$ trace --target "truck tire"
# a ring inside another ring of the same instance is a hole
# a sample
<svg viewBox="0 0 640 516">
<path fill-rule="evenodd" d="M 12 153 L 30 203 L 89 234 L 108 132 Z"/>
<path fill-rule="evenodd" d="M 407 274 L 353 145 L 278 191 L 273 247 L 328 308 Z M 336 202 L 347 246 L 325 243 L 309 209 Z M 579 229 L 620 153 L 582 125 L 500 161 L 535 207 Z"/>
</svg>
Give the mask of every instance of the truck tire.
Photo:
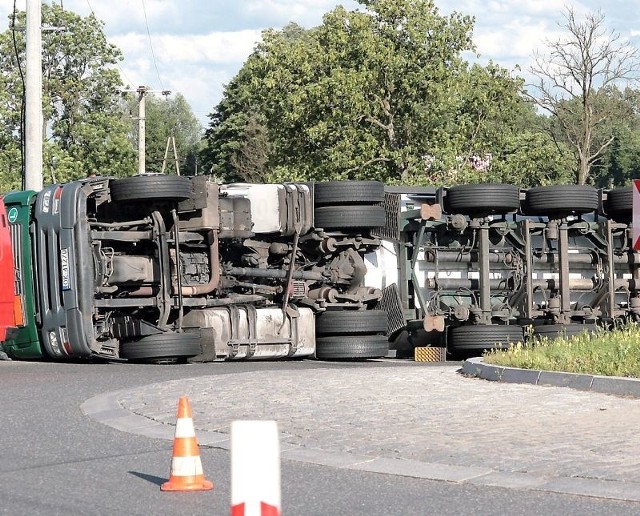
<svg viewBox="0 0 640 516">
<path fill-rule="evenodd" d="M 565 337 L 569 338 L 580 334 L 584 332 L 594 332 L 597 328 L 595 324 L 559 324 L 539 325 L 533 327 L 533 339 L 546 337 L 552 340 L 559 337 Z"/>
<path fill-rule="evenodd" d="M 582 214 L 597 211 L 599 206 L 599 195 L 598 190 L 591 186 L 587 185 L 556 185 L 552 186 L 545 186 L 530 188 L 526 193 L 526 197 L 524 205 L 524 210 L 527 215 L 542 216 L 563 216 L 571 214 Z"/>
<path fill-rule="evenodd" d="M 330 206 L 320 207 L 315 209 L 315 227 L 333 230 L 350 229 L 369 229 L 384 226 L 385 222 L 385 211 L 383 206 L 361 205 L 353 206 Z"/>
<path fill-rule="evenodd" d="M 347 204 L 374 204 L 383 202 L 384 198 L 384 186 L 381 182 L 375 181 L 334 181 L 330 182 L 325 182 L 315 183 L 314 188 L 314 202 L 316 206 L 321 206 Z"/>
<path fill-rule="evenodd" d="M 316 335 L 349 335 L 360 334 L 365 335 L 386 334 L 388 330 L 387 313 L 382 310 L 342 310 L 338 311 L 326 311 L 316 317 Z"/>
<path fill-rule="evenodd" d="M 332 336 L 318 337 L 316 340 L 316 358 L 321 360 L 344 359 L 365 359 L 386 357 L 389 347 L 388 341 L 386 337 L 381 335 L 371 335 L 369 336 Z"/>
<path fill-rule="evenodd" d="M 191 182 L 188 178 L 179 176 L 135 176 L 126 178 L 114 180 L 110 182 L 110 187 L 111 199 L 116 202 L 121 201 L 156 200 L 175 201 L 181 201 L 192 197 Z"/>
<path fill-rule="evenodd" d="M 449 330 L 448 348 L 449 352 L 478 351 L 482 351 L 492 349 L 508 349 L 511 344 L 524 342 L 523 331 L 519 325 L 469 325 L 464 326 L 454 327 Z"/>
<path fill-rule="evenodd" d="M 448 189 L 444 201 L 444 208 L 447 213 L 474 216 L 484 216 L 492 214 L 505 214 L 517 211 L 520 206 L 519 189 L 516 185 L 502 184 L 470 184 L 454 186 Z"/>
<path fill-rule="evenodd" d="M 604 204 L 605 215 L 617 222 L 628 223 L 632 221 L 633 195 L 632 186 L 609 190 L 607 194 L 607 198 Z"/>
<path fill-rule="evenodd" d="M 120 346 L 120 356 L 131 361 L 162 362 L 183 360 L 197 355 L 201 353 L 200 336 L 198 333 L 179 333 L 170 332 L 159 334 L 151 335 L 135 340 L 122 342 Z"/>
</svg>

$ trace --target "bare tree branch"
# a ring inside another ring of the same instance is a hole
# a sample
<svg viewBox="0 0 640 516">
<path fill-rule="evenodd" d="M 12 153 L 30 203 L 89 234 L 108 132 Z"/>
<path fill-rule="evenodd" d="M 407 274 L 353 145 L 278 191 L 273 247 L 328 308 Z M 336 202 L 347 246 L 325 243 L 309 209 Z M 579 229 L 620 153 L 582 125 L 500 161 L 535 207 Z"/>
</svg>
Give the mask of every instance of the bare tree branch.
<svg viewBox="0 0 640 516">
<path fill-rule="evenodd" d="M 612 135 L 603 133 L 603 128 L 613 115 L 606 99 L 607 91 L 625 81 L 636 81 L 640 67 L 640 56 L 637 49 L 631 46 L 616 32 L 606 30 L 604 25 L 605 17 L 601 11 L 587 14 L 583 21 L 578 20 L 573 9 L 569 6 L 565 13 L 565 21 L 559 25 L 565 31 L 565 35 L 556 41 L 547 41 L 547 55 L 535 52 L 530 72 L 537 79 L 528 86 L 527 96 L 556 120 L 573 148 L 576 159 L 576 181 L 583 185 L 588 178 L 591 165 L 598 160 L 613 141 Z"/>
<path fill-rule="evenodd" d="M 377 162 L 388 162 L 392 160 L 389 158 L 380 157 L 378 158 L 374 158 L 367 161 L 355 167 L 346 170 L 345 172 L 348 176 L 351 172 L 355 172 L 361 170 L 370 165 Z"/>
</svg>

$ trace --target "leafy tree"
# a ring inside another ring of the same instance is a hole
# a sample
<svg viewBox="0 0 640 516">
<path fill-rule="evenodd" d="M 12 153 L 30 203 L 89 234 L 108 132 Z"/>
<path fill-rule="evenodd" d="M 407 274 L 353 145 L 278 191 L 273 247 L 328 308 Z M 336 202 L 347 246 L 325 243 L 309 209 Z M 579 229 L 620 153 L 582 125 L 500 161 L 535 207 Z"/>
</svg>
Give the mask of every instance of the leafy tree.
<svg viewBox="0 0 640 516">
<path fill-rule="evenodd" d="M 619 115 L 619 105 L 612 96 L 615 85 L 623 80 L 634 78 L 637 73 L 639 63 L 637 50 L 621 39 L 618 33 L 605 30 L 604 24 L 605 16 L 600 12 L 588 14 L 582 22 L 577 19 L 572 8 L 567 8 L 564 24 L 560 27 L 566 31 L 563 37 L 555 41 L 548 41 L 548 55 L 536 54 L 535 64 L 530 70 L 537 80 L 531 85 L 531 96 L 537 104 L 554 118 L 575 157 L 575 177 L 577 184 L 587 183 L 592 168 L 602 157 L 615 138 L 614 123 Z"/>
<path fill-rule="evenodd" d="M 557 144 L 547 133 L 528 130 L 512 134 L 503 139 L 502 144 L 497 153 L 492 156 L 491 169 L 491 175 L 492 181 L 514 184 L 524 187 L 557 184 L 567 184 L 573 182 L 572 165 L 573 156 L 569 148 L 564 144 Z"/>
<path fill-rule="evenodd" d="M 268 181 L 271 168 L 272 154 L 271 136 L 267 124 L 267 102 L 260 90 L 265 80 L 265 68 L 260 66 L 262 59 L 261 54 L 268 52 L 268 48 L 259 47 L 248 59 L 239 72 L 225 88 L 223 98 L 210 116 L 211 123 L 205 133 L 204 146 L 201 153 L 204 170 L 222 180 L 235 181 Z M 274 38 L 281 38 L 293 46 L 298 38 L 308 37 L 310 33 L 296 24 L 288 24 L 281 32 L 267 31 L 262 37 L 272 34 Z"/>
<path fill-rule="evenodd" d="M 21 156 L 19 146 L 12 141 L 10 145 L 4 145 L 0 146 L 0 192 L 5 191 L 18 190 L 22 188 L 22 175 Z"/>
<path fill-rule="evenodd" d="M 523 80 L 512 78 L 508 71 L 490 63 L 485 67 L 474 64 L 461 80 L 462 84 L 459 93 L 460 104 L 454 116 L 457 126 L 451 131 L 455 135 L 457 129 L 463 152 L 457 155 L 457 166 L 449 172 L 449 182 L 481 182 L 492 181 L 517 182 L 514 178 L 524 178 L 516 171 L 501 178 L 496 177 L 496 160 L 505 157 L 504 151 L 524 132 L 534 133 L 539 123 L 532 103 L 527 101 L 521 94 Z M 540 155 L 535 152 L 529 157 L 526 153 L 533 148 L 526 146 L 519 151 L 524 161 L 536 163 Z"/>
<path fill-rule="evenodd" d="M 129 138 L 129 123 L 123 116 L 117 90 L 121 84 L 119 73 L 114 67 L 122 58 L 120 51 L 106 40 L 102 23 L 93 16 L 81 17 L 56 5 L 42 4 L 43 25 L 64 28 L 60 31 L 44 31 L 42 39 L 43 93 L 43 119 L 45 136 L 43 173 L 45 181 L 65 181 L 96 172 L 107 175 L 125 175 L 135 172 L 135 154 Z M 0 149 L 0 163 L 9 163 L 12 177 L 3 177 L 2 190 L 21 186 L 20 146 L 23 87 L 21 71 L 25 69 L 25 46 L 24 33 L 10 29 L 0 35 L 0 79 L 2 87 L 0 97 L 0 116 L 3 145 Z M 16 26 L 25 26 L 26 16 L 24 12 L 16 12 Z"/>
<path fill-rule="evenodd" d="M 616 130 L 612 144 L 608 148 L 606 153 L 603 157 L 601 166 L 594 168 L 594 184 L 601 187 L 623 186 L 628 183 L 633 179 L 640 178 L 640 131 L 622 127 Z"/>
<path fill-rule="evenodd" d="M 506 138 L 537 118 L 530 102 L 521 96 L 522 81 L 494 64 L 469 66 L 460 55 L 474 48 L 471 40 L 472 18 L 455 13 L 447 17 L 441 16 L 432 0 L 359 0 L 366 10 L 349 12 L 340 6 L 325 15 L 322 25 L 308 31 L 292 23 L 281 30 L 268 30 L 237 76 L 226 86 L 223 98 L 210 116 L 203 159 L 209 172 L 227 179 L 259 180 L 344 179 L 369 178 L 391 183 L 443 183 L 492 180 L 490 165 L 481 169 L 471 165 L 498 152 Z"/>
<path fill-rule="evenodd" d="M 610 88 L 609 101 L 616 106 L 617 113 L 606 125 L 607 130 L 613 137 L 613 142 L 606 148 L 599 160 L 593 164 L 591 171 L 591 183 L 603 187 L 624 185 L 634 178 L 640 177 L 640 91 L 629 88 L 622 90 L 615 88 Z"/>
<path fill-rule="evenodd" d="M 165 173 L 175 173 L 176 167 L 173 149 L 174 142 L 178 159 L 178 168 L 181 175 L 194 175 L 196 171 L 197 160 L 202 136 L 202 128 L 185 98 L 181 93 L 161 98 L 152 94 L 147 94 L 145 101 L 145 132 L 146 158 L 147 172 L 160 172 L 164 169 Z M 129 102 L 129 109 L 130 113 L 137 113 L 137 98 Z M 138 134 L 138 123 L 134 122 L 132 132 L 136 142 Z"/>
</svg>

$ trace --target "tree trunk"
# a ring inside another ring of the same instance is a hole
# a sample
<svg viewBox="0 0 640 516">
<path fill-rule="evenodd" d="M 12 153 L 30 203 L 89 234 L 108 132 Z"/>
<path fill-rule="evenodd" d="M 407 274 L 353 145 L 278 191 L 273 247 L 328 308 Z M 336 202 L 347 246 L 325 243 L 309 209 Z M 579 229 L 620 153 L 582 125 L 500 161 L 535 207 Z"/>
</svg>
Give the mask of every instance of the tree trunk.
<svg viewBox="0 0 640 516">
<path fill-rule="evenodd" d="M 579 159 L 577 175 L 577 184 L 582 185 L 586 184 L 586 180 L 588 176 L 589 170 L 588 155 L 587 157 L 582 151 L 579 156 Z"/>
</svg>

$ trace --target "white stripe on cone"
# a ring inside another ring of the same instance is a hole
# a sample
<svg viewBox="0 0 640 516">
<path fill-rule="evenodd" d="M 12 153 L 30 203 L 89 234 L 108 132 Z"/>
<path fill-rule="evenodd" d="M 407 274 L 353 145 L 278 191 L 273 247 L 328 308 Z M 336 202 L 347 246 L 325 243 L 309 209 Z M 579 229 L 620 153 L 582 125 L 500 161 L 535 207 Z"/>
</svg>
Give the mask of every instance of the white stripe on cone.
<svg viewBox="0 0 640 516">
<path fill-rule="evenodd" d="M 273 421 L 233 421 L 231 425 L 231 514 L 242 514 L 246 516 L 262 516 L 266 504 L 270 507 L 269 514 L 280 514 L 281 501 L 280 466 L 280 450 L 277 423 Z"/>
<path fill-rule="evenodd" d="M 188 438 L 195 437 L 195 432 L 192 418 L 177 418 L 176 423 L 175 438 Z"/>
<path fill-rule="evenodd" d="M 177 476 L 186 477 L 190 476 L 203 475 L 203 469 L 201 460 L 199 456 L 195 457 L 172 457 L 171 470 L 173 476 Z"/>
</svg>

